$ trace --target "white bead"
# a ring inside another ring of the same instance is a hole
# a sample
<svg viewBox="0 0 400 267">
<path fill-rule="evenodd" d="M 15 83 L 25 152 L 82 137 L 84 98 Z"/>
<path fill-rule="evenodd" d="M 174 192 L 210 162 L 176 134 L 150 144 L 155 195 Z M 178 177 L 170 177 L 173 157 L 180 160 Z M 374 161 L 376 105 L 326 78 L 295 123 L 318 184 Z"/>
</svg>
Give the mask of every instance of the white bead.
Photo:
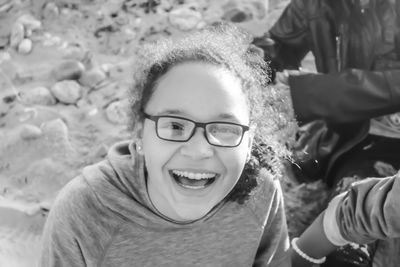
<svg viewBox="0 0 400 267">
<path fill-rule="evenodd" d="M 326 258 L 327 257 L 325 257 L 318 259 L 313 258 L 308 255 L 301 250 L 300 249 L 297 245 L 297 241 L 298 239 L 297 237 L 292 239 L 291 244 L 294 251 L 303 258 L 308 261 L 315 264 L 321 264 L 325 262 Z"/>
</svg>

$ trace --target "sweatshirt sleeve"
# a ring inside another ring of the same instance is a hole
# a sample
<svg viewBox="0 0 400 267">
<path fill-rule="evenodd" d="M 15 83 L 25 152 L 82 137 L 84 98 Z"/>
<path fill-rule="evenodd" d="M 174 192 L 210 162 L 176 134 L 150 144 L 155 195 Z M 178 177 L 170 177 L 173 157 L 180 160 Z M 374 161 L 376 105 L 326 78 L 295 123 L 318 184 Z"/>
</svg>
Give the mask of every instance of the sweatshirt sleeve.
<svg viewBox="0 0 400 267">
<path fill-rule="evenodd" d="M 334 212 L 339 231 L 342 238 L 347 241 L 361 244 L 373 242 L 378 239 L 396 238 L 400 238 L 400 175 L 385 178 L 368 178 L 353 185 L 346 195 L 341 196 L 337 204 L 332 206 L 334 208 L 326 210 L 325 215 Z"/>
<path fill-rule="evenodd" d="M 317 119 L 323 119 L 335 123 L 347 123 L 367 120 L 376 117 L 400 111 L 400 70 L 376 71 L 370 71 L 355 69 L 350 69 L 339 73 L 325 74 L 308 74 L 289 77 L 289 82 L 293 105 L 297 119 L 302 122 L 308 122 Z"/>
<path fill-rule="evenodd" d="M 74 180 L 64 187 L 57 197 L 50 211 L 44 229 L 42 240 L 42 252 L 40 258 L 40 267 L 86 266 L 85 260 L 82 251 L 78 236 L 76 229 L 80 226 L 74 222 L 74 213 L 75 215 L 74 203 L 78 197 L 74 188 L 75 181 Z"/>
<path fill-rule="evenodd" d="M 107 220 L 102 218 L 106 217 L 99 202 L 83 177 L 80 176 L 70 181 L 59 193 L 51 209 L 46 222 L 42 238 L 42 251 L 40 257 L 40 267 L 50 267 L 97 266 L 97 264 L 102 258 L 106 244 L 111 238 L 105 227 Z"/>
<path fill-rule="evenodd" d="M 289 242 L 287 226 L 284 208 L 283 197 L 279 181 L 275 181 L 277 188 L 274 195 L 269 218 L 267 220 L 264 231 L 256 257 L 255 261 L 253 266 L 284 267 L 291 267 L 289 249 Z"/>
</svg>

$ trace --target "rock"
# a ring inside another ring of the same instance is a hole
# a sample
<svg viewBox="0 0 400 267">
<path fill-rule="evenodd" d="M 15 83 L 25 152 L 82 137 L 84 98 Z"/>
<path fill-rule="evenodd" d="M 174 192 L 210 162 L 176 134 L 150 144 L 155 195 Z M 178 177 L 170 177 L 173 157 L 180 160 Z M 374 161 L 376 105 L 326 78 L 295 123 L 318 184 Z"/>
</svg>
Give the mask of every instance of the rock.
<svg viewBox="0 0 400 267">
<path fill-rule="evenodd" d="M 4 13 L 8 12 L 13 6 L 14 4 L 12 0 L 4 0 L 6 1 L 1 1 L 0 4 L 0 16 Z"/>
<path fill-rule="evenodd" d="M 25 140 L 31 140 L 39 138 L 42 134 L 42 130 L 38 127 L 34 125 L 30 124 L 23 124 L 20 133 L 21 138 Z"/>
<path fill-rule="evenodd" d="M 23 113 L 21 113 L 18 119 L 19 119 L 19 122 L 23 122 L 37 118 L 38 112 L 36 108 L 25 108 L 23 111 Z"/>
<path fill-rule="evenodd" d="M 245 10 L 235 9 L 237 8 L 226 11 L 224 15 L 223 14 L 223 19 L 226 20 L 236 23 L 244 22 L 249 21 L 253 19 L 252 13 L 244 11 Z"/>
<path fill-rule="evenodd" d="M 90 104 L 87 99 L 83 98 L 79 99 L 76 103 L 76 106 L 79 108 L 84 108 L 90 106 Z"/>
<path fill-rule="evenodd" d="M 36 19 L 33 15 L 29 14 L 24 14 L 17 19 L 17 23 L 21 23 L 28 31 L 34 31 L 39 30 L 42 26 L 42 24 L 40 20 Z"/>
<path fill-rule="evenodd" d="M 198 25 L 202 20 L 202 15 L 200 12 L 190 9 L 187 7 L 182 7 L 172 10 L 169 14 L 169 21 L 171 25 L 179 29 L 184 31 L 191 30 L 197 27 L 197 23 Z"/>
<path fill-rule="evenodd" d="M 82 61 L 84 60 L 86 55 L 89 52 L 85 48 L 78 44 L 68 44 L 67 46 L 63 48 L 59 48 L 60 52 L 62 53 L 62 57 L 65 59 L 73 60 Z M 87 65 L 82 62 L 82 64 Z M 60 41 L 59 43 L 61 43 L 61 38 Z"/>
<path fill-rule="evenodd" d="M 10 60 L 11 58 L 10 54 L 7 52 L 0 52 L 0 64 L 2 64 L 2 63 Z"/>
<path fill-rule="evenodd" d="M 41 210 L 47 212 L 51 209 L 53 203 L 51 201 L 47 200 L 48 201 L 43 201 L 39 203 Z"/>
<path fill-rule="evenodd" d="M 100 68 L 95 68 L 88 71 L 84 72 L 79 80 L 80 84 L 81 84 L 90 88 L 94 88 L 106 79 L 107 77 L 106 73 Z"/>
<path fill-rule="evenodd" d="M 117 101 L 113 102 L 109 105 L 108 106 L 105 111 L 107 119 L 112 123 L 117 124 L 126 124 L 127 122 L 128 117 L 127 110 L 127 106 L 121 101 Z"/>
<path fill-rule="evenodd" d="M 14 23 L 11 29 L 10 38 L 10 46 L 14 48 L 17 47 L 24 38 L 25 30 L 23 24 L 19 23 Z"/>
<path fill-rule="evenodd" d="M 3 102 L 7 104 L 13 103 L 16 99 L 18 97 L 14 94 L 10 95 L 8 95 L 3 97 Z"/>
<path fill-rule="evenodd" d="M 223 6 L 224 14 L 222 17 L 222 19 L 230 21 L 237 23 L 245 22 L 256 19 L 261 20 L 265 19 L 268 13 L 269 9 L 269 1 L 265 0 L 257 0 L 259 1 L 252 0 L 247 1 L 231 1 Z"/>
<path fill-rule="evenodd" d="M 58 8 L 56 4 L 52 2 L 48 2 L 44 7 L 42 11 L 42 17 L 45 19 L 51 20 L 57 18 L 60 14 L 59 8 Z"/>
<path fill-rule="evenodd" d="M 30 105 L 54 105 L 56 102 L 56 100 L 48 88 L 42 86 L 38 86 L 28 90 L 25 92 L 21 94 L 21 99 L 23 103 Z"/>
<path fill-rule="evenodd" d="M 80 61 L 74 60 L 66 60 L 59 65 L 54 69 L 52 73 L 56 81 L 69 80 L 78 80 L 81 76 L 84 70 L 85 70 L 85 66 Z"/>
<path fill-rule="evenodd" d="M 52 46 L 60 45 L 62 42 L 61 38 L 58 36 L 54 36 L 51 34 L 47 32 L 45 34 L 44 32 L 43 46 L 47 47 Z"/>
<path fill-rule="evenodd" d="M 110 75 L 110 73 L 111 69 L 115 66 L 112 64 L 108 63 L 104 63 L 100 65 L 101 70 L 108 76 Z"/>
<path fill-rule="evenodd" d="M 0 49 L 2 49 L 6 47 L 8 45 L 9 41 L 9 37 L 7 36 L 0 36 Z"/>
<path fill-rule="evenodd" d="M 28 54 L 32 51 L 33 45 L 32 41 L 30 39 L 26 38 L 19 43 L 19 44 L 17 49 L 18 53 L 23 54 Z"/>
<path fill-rule="evenodd" d="M 41 124 L 40 127 L 43 132 L 45 144 L 42 145 L 52 154 L 52 157 L 57 158 L 60 156 L 64 158 L 62 159 L 70 161 L 73 160 L 76 155 L 70 139 L 68 126 L 64 120 L 59 118 L 53 120 L 47 121 Z"/>
<path fill-rule="evenodd" d="M 93 154 L 94 157 L 97 158 L 102 158 L 106 156 L 108 152 L 108 148 L 105 144 L 101 144 L 100 146 L 96 148 Z"/>
<path fill-rule="evenodd" d="M 82 94 L 82 89 L 80 85 L 75 81 L 71 80 L 65 80 L 55 84 L 51 87 L 51 91 L 56 98 L 61 102 L 67 104 L 74 104 L 81 98 Z"/>
<path fill-rule="evenodd" d="M 46 135 L 55 137 L 55 139 L 59 138 L 64 139 L 68 139 L 69 134 L 68 131 L 68 127 L 65 123 L 62 118 L 58 118 L 53 120 L 42 123 L 40 127 L 41 129 Z"/>
</svg>

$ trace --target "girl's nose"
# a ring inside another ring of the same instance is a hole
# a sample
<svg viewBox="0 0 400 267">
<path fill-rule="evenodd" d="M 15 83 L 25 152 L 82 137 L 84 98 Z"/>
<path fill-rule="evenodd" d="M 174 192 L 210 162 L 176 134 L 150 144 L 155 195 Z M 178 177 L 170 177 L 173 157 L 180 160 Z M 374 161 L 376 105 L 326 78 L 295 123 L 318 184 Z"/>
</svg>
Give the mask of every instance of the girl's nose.
<svg viewBox="0 0 400 267">
<path fill-rule="evenodd" d="M 214 155 L 214 147 L 210 144 L 207 141 L 205 136 L 204 129 L 198 128 L 197 127 L 194 134 L 191 138 L 191 139 L 184 143 L 182 147 L 181 148 L 181 153 L 185 156 L 189 157 L 193 159 L 201 159 L 210 157 Z"/>
</svg>

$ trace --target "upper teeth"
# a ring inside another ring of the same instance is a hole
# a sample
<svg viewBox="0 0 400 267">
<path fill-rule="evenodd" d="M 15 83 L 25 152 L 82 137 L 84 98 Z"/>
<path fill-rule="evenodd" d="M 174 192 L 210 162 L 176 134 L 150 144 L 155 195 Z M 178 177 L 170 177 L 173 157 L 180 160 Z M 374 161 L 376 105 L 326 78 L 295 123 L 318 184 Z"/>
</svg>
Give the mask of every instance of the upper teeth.
<svg viewBox="0 0 400 267">
<path fill-rule="evenodd" d="M 180 176 L 184 176 L 190 179 L 197 179 L 195 180 L 206 179 L 215 178 L 216 174 L 214 173 L 195 173 L 186 171 L 182 171 L 174 170 L 173 173 Z"/>
</svg>

